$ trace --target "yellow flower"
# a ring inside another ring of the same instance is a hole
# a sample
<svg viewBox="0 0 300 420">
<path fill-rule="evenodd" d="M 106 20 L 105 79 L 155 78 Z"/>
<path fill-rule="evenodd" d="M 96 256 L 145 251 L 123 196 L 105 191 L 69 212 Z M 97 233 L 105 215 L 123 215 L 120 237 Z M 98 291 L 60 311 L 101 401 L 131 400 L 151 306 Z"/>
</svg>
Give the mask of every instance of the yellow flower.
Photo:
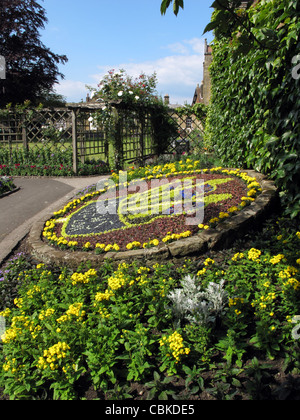
<svg viewBox="0 0 300 420">
<path fill-rule="evenodd" d="M 90 279 L 95 276 L 97 275 L 97 271 L 93 269 L 88 270 L 85 274 L 81 273 L 74 273 L 71 277 L 72 285 L 81 284 L 79 283 L 85 284 L 89 283 Z"/>
<path fill-rule="evenodd" d="M 54 345 L 48 349 L 43 351 L 43 357 L 39 357 L 37 368 L 41 370 L 45 370 L 49 367 L 52 371 L 59 369 L 59 365 L 55 363 L 59 360 L 67 357 L 67 353 L 66 352 L 71 349 L 70 348 L 65 342 L 58 342 L 58 343 Z"/>
<path fill-rule="evenodd" d="M 78 242 L 76 241 L 69 241 L 68 244 L 69 247 L 75 246 L 74 247 L 78 245 Z"/>
<path fill-rule="evenodd" d="M 272 263 L 274 265 L 280 262 L 284 257 L 284 255 L 282 254 L 278 254 L 278 255 L 273 257 L 270 259 L 270 263 Z"/>
<path fill-rule="evenodd" d="M 239 303 L 243 303 L 242 304 L 244 303 L 244 299 L 242 298 L 237 297 L 235 298 L 229 298 L 229 307 L 234 306 L 235 306 Z"/>
<path fill-rule="evenodd" d="M 240 259 L 244 258 L 244 254 L 242 253 L 237 253 L 232 257 L 232 261 L 238 261 L 236 260 Z"/>
<path fill-rule="evenodd" d="M 46 265 L 44 264 L 38 264 L 36 267 L 36 269 L 39 269 L 44 267 Z"/>
<path fill-rule="evenodd" d="M 255 261 L 259 260 L 260 254 L 261 256 L 261 251 L 254 248 L 253 248 L 248 251 L 248 259 L 254 261 Z"/>
<path fill-rule="evenodd" d="M 176 331 L 168 337 L 164 336 L 160 341 L 160 345 L 161 347 L 165 347 L 166 345 L 166 352 L 167 350 L 166 356 L 170 358 L 172 354 L 172 356 L 178 363 L 180 360 L 180 356 L 183 355 L 187 355 L 190 353 L 190 349 L 185 347 L 184 348 L 183 340 L 182 336 Z M 168 352 L 169 349 L 170 352 Z"/>
<path fill-rule="evenodd" d="M 4 317 L 9 317 L 11 313 L 11 310 L 8 308 L 7 307 L 4 311 L 0 312 L 0 318 L 1 316 Z"/>
<path fill-rule="evenodd" d="M 300 240 L 300 232 L 297 232 L 296 235 Z"/>
<path fill-rule="evenodd" d="M 105 293 L 98 292 L 95 297 L 95 301 L 98 302 L 105 301 L 106 299 L 106 301 L 110 300 L 111 297 L 114 296 L 113 292 L 108 290 L 106 290 Z"/>
<path fill-rule="evenodd" d="M 208 258 L 204 261 L 204 265 L 207 266 L 214 264 L 215 262 L 213 259 L 209 258 Z"/>
<path fill-rule="evenodd" d="M 45 310 L 42 310 L 38 317 L 40 320 L 44 320 L 45 318 L 49 317 L 54 314 L 55 310 L 51 308 L 49 308 Z"/>
<path fill-rule="evenodd" d="M 132 243 L 128 243 L 126 246 L 127 249 L 130 250 L 135 248 L 139 248 L 141 247 L 141 243 L 137 241 L 133 241 Z"/>
<path fill-rule="evenodd" d="M 255 189 L 250 189 L 252 190 L 248 191 L 248 197 L 252 197 L 256 195 L 257 193 Z"/>
<path fill-rule="evenodd" d="M 212 224 L 217 223 L 219 220 L 219 218 L 217 217 L 210 219 L 209 223 Z"/>
<path fill-rule="evenodd" d="M 220 212 L 219 214 L 219 218 L 222 219 L 230 217 L 229 216 L 229 214 L 224 212 Z"/>
</svg>

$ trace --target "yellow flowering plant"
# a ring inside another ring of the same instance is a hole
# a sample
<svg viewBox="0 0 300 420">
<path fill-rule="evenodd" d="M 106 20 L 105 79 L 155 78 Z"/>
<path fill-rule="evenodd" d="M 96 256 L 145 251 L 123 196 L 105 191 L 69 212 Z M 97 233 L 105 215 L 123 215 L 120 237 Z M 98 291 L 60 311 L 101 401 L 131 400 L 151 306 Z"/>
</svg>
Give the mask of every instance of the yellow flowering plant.
<svg viewBox="0 0 300 420">
<path fill-rule="evenodd" d="M 190 352 L 190 348 L 186 347 L 182 335 L 178 331 L 174 331 L 172 334 L 161 336 L 163 337 L 159 340 L 160 350 L 162 357 L 163 363 L 161 367 L 161 371 L 167 370 L 168 375 L 177 374 L 177 366 L 184 357 L 188 356 Z"/>
<path fill-rule="evenodd" d="M 147 261 L 118 263 L 110 259 L 94 268 L 87 264 L 76 269 L 52 267 L 43 264 L 33 265 L 20 257 L 0 270 L 0 316 L 5 322 L 5 330 L 1 330 L 0 375 L 0 388 L 13 399 L 32 399 L 46 394 L 49 399 L 79 399 L 82 395 L 82 383 L 86 384 L 103 399 L 115 396 L 125 397 L 118 384 L 131 396 L 136 395 L 132 386 L 144 386 L 145 397 L 149 391 L 147 384 L 154 372 L 161 372 L 173 383 L 169 375 L 177 375 L 184 385 L 180 389 L 180 395 L 189 397 L 197 384 L 197 393 L 206 384 L 200 381 L 202 374 L 215 378 L 224 374 L 224 360 L 227 372 L 237 372 L 229 385 L 239 393 L 241 387 L 235 387 L 234 382 L 243 383 L 244 374 L 240 376 L 241 371 L 248 373 L 254 345 L 259 350 L 260 358 L 285 359 L 288 363 L 288 372 L 299 368 L 299 341 L 293 333 L 299 314 L 300 290 L 300 258 L 298 230 L 291 227 L 291 223 L 280 219 L 269 229 L 268 223 L 257 241 L 255 235 L 250 242 L 240 242 L 237 248 L 220 253 L 213 252 L 186 260 L 151 263 Z M 174 292 L 185 300 L 177 299 L 178 311 L 174 311 Z M 179 291 L 185 281 L 184 295 Z M 266 230 L 273 233 L 265 240 Z M 207 313 L 207 317 L 196 315 Z"/>
</svg>

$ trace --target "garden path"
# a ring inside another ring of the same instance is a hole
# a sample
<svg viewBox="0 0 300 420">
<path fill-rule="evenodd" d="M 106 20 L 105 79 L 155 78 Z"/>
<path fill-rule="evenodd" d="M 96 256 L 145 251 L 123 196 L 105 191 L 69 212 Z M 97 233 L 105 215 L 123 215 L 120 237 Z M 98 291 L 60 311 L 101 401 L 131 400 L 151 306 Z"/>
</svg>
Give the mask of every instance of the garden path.
<svg viewBox="0 0 300 420">
<path fill-rule="evenodd" d="M 52 213 L 62 207 L 76 195 L 81 190 L 90 185 L 94 184 L 102 178 L 101 176 L 91 176 L 93 177 L 79 178 L 24 178 L 18 177 L 14 178 L 14 182 L 17 187 L 21 187 L 19 191 L 6 197 L 0 198 L 0 265 L 17 245 L 29 232 L 34 223 L 38 221 L 46 213 Z"/>
</svg>

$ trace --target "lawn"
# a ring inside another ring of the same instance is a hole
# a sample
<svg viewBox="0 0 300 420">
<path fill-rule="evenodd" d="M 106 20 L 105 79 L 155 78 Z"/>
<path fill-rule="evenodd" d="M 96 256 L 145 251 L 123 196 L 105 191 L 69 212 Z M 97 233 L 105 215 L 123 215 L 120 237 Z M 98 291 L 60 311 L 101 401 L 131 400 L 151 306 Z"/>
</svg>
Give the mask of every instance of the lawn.
<svg viewBox="0 0 300 420">
<path fill-rule="evenodd" d="M 300 380 L 299 345 L 296 316 L 300 314 L 300 221 L 286 219 L 280 214 L 274 214 L 261 226 L 254 226 L 252 231 L 230 249 L 165 263 L 157 262 L 139 263 L 135 261 L 116 263 L 108 260 L 96 269 L 84 264 L 75 271 L 67 267 L 47 266 L 31 259 L 24 242 L 0 273 L 0 310 L 6 324 L 0 359 L 0 383 L 2 398 L 29 399 L 99 399 L 106 400 L 183 399 L 188 400 L 219 399 L 268 400 L 295 399 L 299 398 Z"/>
</svg>

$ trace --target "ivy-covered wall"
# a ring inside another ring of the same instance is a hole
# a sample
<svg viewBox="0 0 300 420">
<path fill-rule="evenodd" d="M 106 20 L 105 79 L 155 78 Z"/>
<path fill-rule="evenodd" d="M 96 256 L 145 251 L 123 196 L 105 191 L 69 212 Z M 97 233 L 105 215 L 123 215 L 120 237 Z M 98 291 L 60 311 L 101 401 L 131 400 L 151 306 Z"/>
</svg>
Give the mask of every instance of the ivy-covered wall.
<svg viewBox="0 0 300 420">
<path fill-rule="evenodd" d="M 216 7 L 209 29 L 214 29 L 215 35 L 213 50 L 213 63 L 211 67 L 212 87 L 212 98 L 207 123 L 206 137 L 225 166 L 252 168 L 268 175 L 275 180 L 279 188 L 283 206 L 287 214 L 293 217 L 300 216 L 300 46 L 300 22 L 299 18 L 300 0 L 263 0 L 256 2 L 247 10 L 237 10 L 233 11 L 229 8 L 230 2 L 224 0 L 213 3 Z"/>
</svg>

